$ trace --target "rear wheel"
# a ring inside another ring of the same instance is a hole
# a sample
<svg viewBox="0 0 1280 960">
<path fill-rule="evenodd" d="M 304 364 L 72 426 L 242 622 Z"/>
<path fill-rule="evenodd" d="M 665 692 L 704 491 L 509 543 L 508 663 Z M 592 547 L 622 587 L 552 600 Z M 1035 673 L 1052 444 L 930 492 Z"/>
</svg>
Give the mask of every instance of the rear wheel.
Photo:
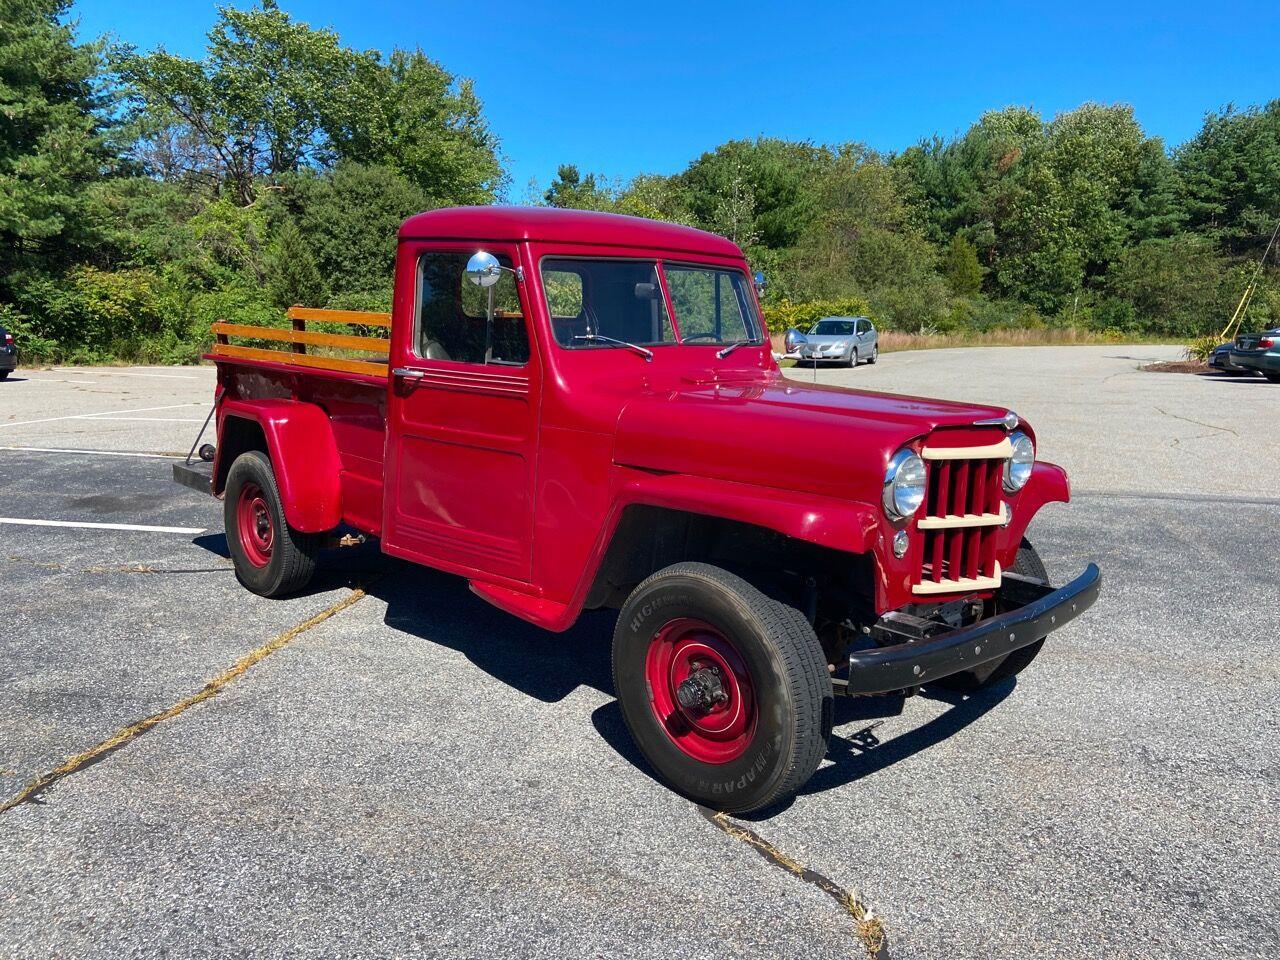
<svg viewBox="0 0 1280 960">
<path fill-rule="evenodd" d="M 289 526 L 285 519 L 278 488 L 269 457 L 260 451 L 249 451 L 237 458 L 228 472 L 224 501 L 224 522 L 227 541 L 238 579 L 249 589 L 262 596 L 275 597 L 302 590 L 311 579 L 322 540 L 322 535 L 300 532 Z"/>
<path fill-rule="evenodd" d="M 4 380 L 7 379 L 9 375 L 12 371 L 8 370 L 0 371 L 0 380 Z"/>
<path fill-rule="evenodd" d="M 959 692 L 970 693 L 989 688 L 1019 673 L 1032 663 L 1043 647 L 1044 637 L 1017 650 L 1000 660 L 985 664 L 974 670 L 956 673 L 934 682 L 935 686 Z M 1015 562 L 1010 572 L 1048 583 L 1048 574 L 1035 548 L 1024 538 L 1021 543 Z"/>
<path fill-rule="evenodd" d="M 679 563 L 658 572 L 637 587 L 621 610 L 613 641 L 613 680 L 623 715 L 636 744 L 663 781 L 692 800 L 720 810 L 742 812 L 761 809 L 789 797 L 808 780 L 825 754 L 832 716 L 832 689 L 822 649 L 809 622 L 796 609 L 771 599 L 744 580 L 720 568 L 700 563 Z"/>
<path fill-rule="evenodd" d="M 1269 383 L 1280 383 L 1280 372 L 1268 371 L 1264 371 L 1263 374 Z"/>
</svg>

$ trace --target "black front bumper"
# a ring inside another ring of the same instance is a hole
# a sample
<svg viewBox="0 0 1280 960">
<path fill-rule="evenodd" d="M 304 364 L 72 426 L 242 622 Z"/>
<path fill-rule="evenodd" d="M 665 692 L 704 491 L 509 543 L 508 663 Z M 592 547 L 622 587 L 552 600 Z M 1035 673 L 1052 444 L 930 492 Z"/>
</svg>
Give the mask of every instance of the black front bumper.
<svg viewBox="0 0 1280 960">
<path fill-rule="evenodd" d="M 1067 586 L 1057 589 L 1007 574 L 1000 592 L 1003 605 L 1014 607 L 970 626 L 952 629 L 944 627 L 922 639 L 850 653 L 848 680 L 837 684 L 837 692 L 855 696 L 894 692 L 934 681 L 958 672 L 970 670 L 1007 655 L 1048 635 L 1091 607 L 1098 597 L 1102 577 L 1096 564 L 1091 564 Z"/>
</svg>

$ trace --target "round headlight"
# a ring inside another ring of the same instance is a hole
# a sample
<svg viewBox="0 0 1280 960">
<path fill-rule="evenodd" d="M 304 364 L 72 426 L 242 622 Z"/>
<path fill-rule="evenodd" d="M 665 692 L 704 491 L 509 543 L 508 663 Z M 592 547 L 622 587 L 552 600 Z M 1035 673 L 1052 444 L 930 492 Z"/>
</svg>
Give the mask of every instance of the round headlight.
<svg viewBox="0 0 1280 960">
<path fill-rule="evenodd" d="M 886 473 L 882 500 L 885 511 L 891 518 L 900 519 L 911 516 L 922 504 L 925 496 L 926 468 L 920 457 L 910 450 L 900 450 L 890 461 Z"/>
<path fill-rule="evenodd" d="M 1032 441 L 1026 434 L 1019 431 L 1010 435 L 1012 455 L 1005 464 L 1003 474 L 1003 486 L 1008 493 L 1015 493 L 1022 489 L 1030 477 L 1035 459 L 1035 450 Z"/>
</svg>

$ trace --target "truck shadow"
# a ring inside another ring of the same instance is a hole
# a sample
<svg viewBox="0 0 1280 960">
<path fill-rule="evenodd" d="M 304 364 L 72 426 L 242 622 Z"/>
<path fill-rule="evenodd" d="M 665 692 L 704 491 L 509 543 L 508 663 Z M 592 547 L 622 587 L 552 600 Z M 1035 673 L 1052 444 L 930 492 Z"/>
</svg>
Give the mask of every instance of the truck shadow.
<svg viewBox="0 0 1280 960">
<path fill-rule="evenodd" d="M 612 697 L 610 646 L 615 614 L 607 610 L 586 612 L 571 630 L 555 635 L 504 613 L 471 593 L 463 579 L 425 568 L 402 565 L 397 572 L 370 585 L 368 591 L 388 604 L 383 622 L 402 633 L 458 651 L 480 670 L 526 695 L 546 703 L 558 703 L 583 684 Z M 976 695 L 966 696 L 926 687 L 920 697 L 950 704 L 948 710 L 915 728 L 882 742 L 879 729 L 886 719 L 902 715 L 907 700 L 899 696 L 835 699 L 834 729 L 825 763 L 814 775 L 799 795 L 818 793 L 851 784 L 922 752 L 956 734 L 999 705 L 1013 691 L 1017 678 L 1012 679 Z M 657 779 L 627 731 L 616 700 L 595 708 L 590 719 L 599 736 L 617 753 L 650 778 Z M 744 817 L 749 820 L 767 819 L 790 806 L 790 802 Z"/>
<path fill-rule="evenodd" d="M 526 695 L 547 703 L 559 702 L 583 684 L 612 696 L 610 646 L 615 614 L 607 610 L 585 612 L 572 629 L 556 635 L 503 612 L 471 593 L 464 579 L 406 563 L 397 574 L 371 584 L 367 591 L 387 603 L 384 622 L 398 631 L 460 652 L 480 670 Z"/>
</svg>

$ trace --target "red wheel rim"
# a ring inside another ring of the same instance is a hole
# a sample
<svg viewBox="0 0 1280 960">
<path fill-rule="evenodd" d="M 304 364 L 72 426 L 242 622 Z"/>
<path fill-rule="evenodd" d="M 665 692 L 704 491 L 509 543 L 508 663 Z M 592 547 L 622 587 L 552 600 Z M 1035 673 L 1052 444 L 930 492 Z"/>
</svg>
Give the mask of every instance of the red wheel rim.
<svg viewBox="0 0 1280 960">
<path fill-rule="evenodd" d="M 719 629 L 701 620 L 683 618 L 668 622 L 653 636 L 646 657 L 646 674 L 653 712 L 672 742 L 685 754 L 698 761 L 715 764 L 727 763 L 741 756 L 749 747 L 756 731 L 757 707 L 753 683 L 744 661 L 731 642 Z M 680 699 L 683 684 L 686 701 L 694 691 L 700 694 L 697 705 L 689 705 Z"/>
<path fill-rule="evenodd" d="M 238 534 L 246 559 L 255 566 L 263 567 L 270 563 L 274 541 L 274 526 L 270 509 L 261 488 L 251 482 L 241 488 L 237 503 Z"/>
</svg>

